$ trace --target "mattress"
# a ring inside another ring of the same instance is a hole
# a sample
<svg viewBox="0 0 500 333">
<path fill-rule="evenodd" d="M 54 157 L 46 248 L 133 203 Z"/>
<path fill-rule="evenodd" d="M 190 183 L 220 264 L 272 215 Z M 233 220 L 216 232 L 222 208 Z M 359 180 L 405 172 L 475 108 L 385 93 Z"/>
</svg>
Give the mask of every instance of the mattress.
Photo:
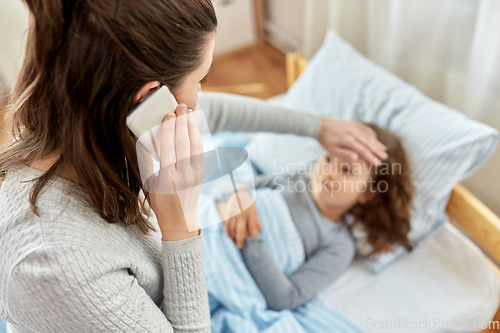
<svg viewBox="0 0 500 333">
<path fill-rule="evenodd" d="M 370 272 L 358 262 L 354 263 L 348 271 L 321 293 L 320 297 L 328 306 L 337 311 L 364 331 L 373 332 L 479 332 L 485 328 L 498 309 L 500 297 L 500 278 L 487 257 L 466 237 L 448 222 L 412 252 L 404 256 L 380 274 L 376 275 Z"/>
</svg>

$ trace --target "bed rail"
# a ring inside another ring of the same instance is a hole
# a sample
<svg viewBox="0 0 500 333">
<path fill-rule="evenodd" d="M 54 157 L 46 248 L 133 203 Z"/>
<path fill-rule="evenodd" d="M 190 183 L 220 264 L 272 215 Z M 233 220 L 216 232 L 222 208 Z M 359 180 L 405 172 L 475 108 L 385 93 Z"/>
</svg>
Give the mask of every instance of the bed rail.
<svg viewBox="0 0 500 333">
<path fill-rule="evenodd" d="M 475 242 L 496 261 L 500 263 L 500 218 L 496 215 L 476 197 L 461 184 L 457 184 L 454 188 L 450 197 L 447 207 L 447 212 L 450 218 L 460 226 L 468 235 Z"/>
</svg>

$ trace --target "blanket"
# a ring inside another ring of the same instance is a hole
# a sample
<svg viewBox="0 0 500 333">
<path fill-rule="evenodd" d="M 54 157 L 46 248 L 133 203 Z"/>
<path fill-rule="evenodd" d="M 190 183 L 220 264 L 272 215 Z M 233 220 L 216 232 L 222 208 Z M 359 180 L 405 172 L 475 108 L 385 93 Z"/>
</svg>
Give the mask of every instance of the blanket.
<svg viewBox="0 0 500 333">
<path fill-rule="evenodd" d="M 212 326 L 212 332 L 298 332 L 341 332 L 350 333 L 362 331 L 341 315 L 324 305 L 319 298 L 315 298 L 292 311 L 288 310 L 276 311 L 268 310 L 265 299 L 246 267 L 241 255 L 234 243 L 226 234 L 222 222 L 203 229 L 203 246 L 206 280 L 209 298 Z M 271 189 L 258 189 L 255 202 L 262 228 L 263 236 L 265 243 L 268 247 L 273 258 L 278 264 L 281 270 L 288 276 L 304 263 L 305 258 L 303 246 L 299 235 L 292 220 L 288 206 L 281 194 Z M 200 206 L 204 218 L 220 220 L 214 201 L 205 196 Z"/>
</svg>

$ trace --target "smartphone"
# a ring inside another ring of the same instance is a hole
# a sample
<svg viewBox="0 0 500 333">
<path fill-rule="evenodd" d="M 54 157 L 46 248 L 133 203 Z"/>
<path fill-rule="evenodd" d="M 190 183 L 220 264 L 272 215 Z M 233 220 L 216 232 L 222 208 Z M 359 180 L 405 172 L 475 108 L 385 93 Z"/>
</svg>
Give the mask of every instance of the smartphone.
<svg viewBox="0 0 500 333">
<path fill-rule="evenodd" d="M 128 117 L 126 122 L 128 127 L 138 139 L 143 134 L 161 124 L 166 114 L 175 111 L 178 104 L 175 98 L 166 86 L 164 85 L 154 92 L 136 107 Z"/>
<path fill-rule="evenodd" d="M 178 104 L 175 98 L 166 86 L 164 85 L 154 92 L 136 107 L 133 111 L 127 118 L 126 122 L 128 127 L 137 138 L 140 143 L 148 150 L 157 161 L 159 160 L 158 150 L 159 138 L 161 126 L 159 126 L 167 113 L 175 111 Z"/>
</svg>

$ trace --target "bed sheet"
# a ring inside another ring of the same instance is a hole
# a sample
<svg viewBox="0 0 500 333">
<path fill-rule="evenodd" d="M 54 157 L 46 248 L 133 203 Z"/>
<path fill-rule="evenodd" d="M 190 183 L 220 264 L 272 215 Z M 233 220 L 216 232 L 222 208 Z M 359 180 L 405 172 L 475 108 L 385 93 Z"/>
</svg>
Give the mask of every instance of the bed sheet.
<svg viewBox="0 0 500 333">
<path fill-rule="evenodd" d="M 498 309 L 500 297 L 500 278 L 487 257 L 480 251 L 478 247 L 448 222 L 439 230 L 411 253 L 407 254 L 382 273 L 378 275 L 371 273 L 358 262 L 354 263 L 347 272 L 321 293 L 320 297 L 328 306 L 337 311 L 366 332 L 480 332 L 487 325 Z"/>
</svg>

